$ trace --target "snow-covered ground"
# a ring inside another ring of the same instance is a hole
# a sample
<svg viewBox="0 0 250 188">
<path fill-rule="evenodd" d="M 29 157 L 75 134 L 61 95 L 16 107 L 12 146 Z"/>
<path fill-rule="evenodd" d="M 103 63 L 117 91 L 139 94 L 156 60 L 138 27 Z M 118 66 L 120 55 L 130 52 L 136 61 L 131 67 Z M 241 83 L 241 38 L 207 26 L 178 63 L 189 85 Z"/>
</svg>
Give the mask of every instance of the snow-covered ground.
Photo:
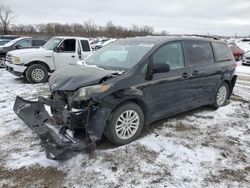
<svg viewBox="0 0 250 188">
<path fill-rule="evenodd" d="M 249 187 L 250 183 L 250 67 L 238 65 L 237 71 L 239 77 L 235 87 L 234 93 L 227 105 L 217 110 L 204 107 L 170 118 L 158 122 L 145 129 L 140 139 L 125 146 L 115 147 L 105 140 L 99 144 L 94 154 L 88 155 L 80 154 L 70 160 L 62 162 L 47 159 L 37 137 L 15 114 L 12 109 L 17 94 L 28 99 L 34 99 L 39 95 L 47 95 L 47 84 L 40 84 L 32 85 L 8 73 L 4 69 L 0 69 L 0 187 L 116 187 L 214 187 Z"/>
</svg>

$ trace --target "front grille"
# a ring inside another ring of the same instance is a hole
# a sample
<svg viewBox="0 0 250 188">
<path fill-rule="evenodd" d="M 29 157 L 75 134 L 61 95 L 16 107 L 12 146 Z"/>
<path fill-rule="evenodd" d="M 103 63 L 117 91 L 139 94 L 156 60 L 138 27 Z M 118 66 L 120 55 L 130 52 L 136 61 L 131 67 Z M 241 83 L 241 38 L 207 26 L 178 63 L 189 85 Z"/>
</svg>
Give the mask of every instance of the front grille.
<svg viewBox="0 0 250 188">
<path fill-rule="evenodd" d="M 250 60 L 250 57 L 246 57 L 247 60 Z"/>
<path fill-rule="evenodd" d="M 6 61 L 10 63 L 12 63 L 12 60 L 11 55 L 7 55 L 6 57 Z"/>
</svg>

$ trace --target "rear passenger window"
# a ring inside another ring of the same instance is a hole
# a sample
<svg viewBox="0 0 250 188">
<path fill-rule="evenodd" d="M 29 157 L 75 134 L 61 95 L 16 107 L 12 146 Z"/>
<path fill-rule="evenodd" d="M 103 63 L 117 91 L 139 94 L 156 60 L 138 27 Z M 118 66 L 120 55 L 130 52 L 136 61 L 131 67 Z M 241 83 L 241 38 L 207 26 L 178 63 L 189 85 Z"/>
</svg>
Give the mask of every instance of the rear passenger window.
<svg viewBox="0 0 250 188">
<path fill-rule="evenodd" d="M 227 44 L 213 42 L 212 44 L 213 46 L 215 57 L 216 61 L 218 62 L 231 60 L 232 58 L 232 53 L 226 45 Z"/>
<path fill-rule="evenodd" d="M 41 40 L 32 40 L 32 46 L 36 47 L 41 46 L 43 46 L 46 42 L 47 41 Z"/>
<path fill-rule="evenodd" d="M 89 44 L 87 40 L 81 40 L 82 51 L 90 51 L 90 48 Z"/>
<path fill-rule="evenodd" d="M 210 43 L 206 42 L 184 42 L 183 44 L 185 55 L 187 65 L 192 65 L 200 63 L 213 63 L 214 61 L 213 53 L 212 48 Z"/>
<path fill-rule="evenodd" d="M 170 68 L 170 70 L 181 68 L 185 67 L 184 66 L 183 56 L 182 47 L 181 43 L 169 43 L 171 44 L 167 44 L 159 48 L 153 55 L 153 63 L 156 64 L 154 63 L 161 64 L 159 63 L 165 64 L 163 63 L 169 64 Z"/>
</svg>

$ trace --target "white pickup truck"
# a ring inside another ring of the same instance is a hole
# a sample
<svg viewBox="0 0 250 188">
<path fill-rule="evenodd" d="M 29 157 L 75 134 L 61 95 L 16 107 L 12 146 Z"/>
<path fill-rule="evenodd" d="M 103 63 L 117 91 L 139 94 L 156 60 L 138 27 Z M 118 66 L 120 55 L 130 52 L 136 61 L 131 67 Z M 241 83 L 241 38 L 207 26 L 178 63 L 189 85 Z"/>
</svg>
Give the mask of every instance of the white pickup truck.
<svg viewBox="0 0 250 188">
<path fill-rule="evenodd" d="M 92 53 L 88 38 L 74 37 L 52 37 L 43 47 L 36 49 L 29 49 L 17 50 L 11 51 L 7 53 L 5 62 L 6 70 L 15 75 L 20 77 L 24 76 L 29 82 L 34 83 L 47 82 L 49 74 L 56 70 L 60 68 L 64 68 L 66 64 L 70 64 L 75 63 L 83 59 Z"/>
</svg>

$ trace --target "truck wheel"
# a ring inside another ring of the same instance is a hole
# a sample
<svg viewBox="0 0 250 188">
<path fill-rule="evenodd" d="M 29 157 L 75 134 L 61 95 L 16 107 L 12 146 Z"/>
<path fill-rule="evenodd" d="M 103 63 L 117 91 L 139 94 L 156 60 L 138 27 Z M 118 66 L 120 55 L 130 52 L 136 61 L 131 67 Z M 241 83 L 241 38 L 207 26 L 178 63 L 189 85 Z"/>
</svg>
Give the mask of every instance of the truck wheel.
<svg viewBox="0 0 250 188">
<path fill-rule="evenodd" d="M 136 139 L 139 135 L 140 134 L 144 124 L 144 115 L 142 110 L 137 104 L 130 102 L 128 102 L 117 108 L 111 115 L 106 128 L 105 132 L 105 136 L 113 143 L 117 145 L 121 145 L 129 143 Z"/>
<path fill-rule="evenodd" d="M 223 82 L 218 89 L 215 96 L 215 101 L 213 105 L 212 106 L 212 107 L 217 108 L 218 108 L 225 105 L 227 101 L 229 94 L 229 86 L 224 82 Z"/>
<path fill-rule="evenodd" d="M 34 65 L 29 66 L 26 71 L 25 75 L 27 80 L 32 83 L 39 83 L 46 82 L 48 79 L 48 71 L 46 67 L 42 65 L 38 64 L 34 64 Z"/>
</svg>

